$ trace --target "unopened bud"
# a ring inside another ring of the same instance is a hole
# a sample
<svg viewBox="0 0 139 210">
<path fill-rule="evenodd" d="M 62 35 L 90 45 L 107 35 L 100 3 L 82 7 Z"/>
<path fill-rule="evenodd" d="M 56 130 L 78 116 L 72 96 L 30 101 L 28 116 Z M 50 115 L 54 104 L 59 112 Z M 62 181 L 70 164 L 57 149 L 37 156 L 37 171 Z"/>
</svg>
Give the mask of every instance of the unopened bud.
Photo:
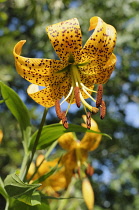
<svg viewBox="0 0 139 210">
<path fill-rule="evenodd" d="M 94 204 L 94 193 L 91 185 L 88 179 L 89 178 L 84 178 L 82 182 L 82 192 L 84 200 L 88 209 L 89 210 L 93 210 Z"/>
</svg>

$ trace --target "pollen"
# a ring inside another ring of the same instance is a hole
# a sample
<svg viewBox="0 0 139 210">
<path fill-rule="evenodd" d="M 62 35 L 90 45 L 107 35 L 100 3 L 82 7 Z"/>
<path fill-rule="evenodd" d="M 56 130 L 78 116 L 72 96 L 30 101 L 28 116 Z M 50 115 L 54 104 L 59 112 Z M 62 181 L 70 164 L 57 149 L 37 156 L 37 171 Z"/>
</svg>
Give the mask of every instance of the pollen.
<svg viewBox="0 0 139 210">
<path fill-rule="evenodd" d="M 97 93 L 96 106 L 97 108 L 100 107 L 100 106 L 102 102 L 103 90 L 103 86 L 101 83 L 98 87 Z"/>
<path fill-rule="evenodd" d="M 68 129 L 68 123 L 67 118 L 64 111 L 63 113 L 62 111 L 61 116 L 61 118 L 63 126 L 67 129 Z"/>
<path fill-rule="evenodd" d="M 55 107 L 56 113 L 59 119 L 62 119 L 62 114 L 60 106 L 60 102 L 61 101 L 57 100 L 55 102 Z"/>
<path fill-rule="evenodd" d="M 87 128 L 90 129 L 91 127 L 91 113 L 89 112 L 87 112 L 86 118 L 87 116 L 86 122 Z"/>
<path fill-rule="evenodd" d="M 102 102 L 100 108 L 100 118 L 103 119 L 104 119 L 104 118 L 106 114 L 106 106 L 104 101 L 102 99 Z"/>
<path fill-rule="evenodd" d="M 74 89 L 74 93 L 77 107 L 80 108 L 81 104 L 80 97 L 80 92 L 79 87 L 75 87 Z"/>
</svg>

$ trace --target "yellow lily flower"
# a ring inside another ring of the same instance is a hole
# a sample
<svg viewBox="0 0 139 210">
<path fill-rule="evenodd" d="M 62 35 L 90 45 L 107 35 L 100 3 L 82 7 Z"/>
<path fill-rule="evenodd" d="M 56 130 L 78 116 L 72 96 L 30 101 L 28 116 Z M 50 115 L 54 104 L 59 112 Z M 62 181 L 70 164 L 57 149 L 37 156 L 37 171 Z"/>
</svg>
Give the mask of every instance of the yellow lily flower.
<svg viewBox="0 0 139 210">
<path fill-rule="evenodd" d="M 58 193 L 64 190 L 68 186 L 67 183 L 65 175 L 65 169 L 60 163 L 59 165 L 60 169 L 46 179 L 42 182 L 41 183 L 42 185 L 38 188 L 42 193 L 47 194 L 51 196 L 58 196 L 57 192 Z M 30 182 L 31 183 L 35 180 L 39 178 L 50 171 L 58 162 L 58 159 L 53 159 L 55 160 L 49 161 L 44 160 L 40 167 L 38 169 L 38 170 L 33 177 Z M 32 162 L 27 175 L 27 179 L 31 179 L 30 178 L 35 171 L 35 164 Z M 36 162 L 36 166 L 39 166 L 39 165 L 42 161 L 44 159 L 44 155 L 39 155 L 37 158 Z"/>
<path fill-rule="evenodd" d="M 0 145 L 2 143 L 3 135 L 3 133 L 1 129 L 0 130 Z"/>
<path fill-rule="evenodd" d="M 112 53 L 116 42 L 116 31 L 114 27 L 106 23 L 99 17 L 92 17 L 90 20 L 90 25 L 89 30 L 95 30 L 82 48 L 82 36 L 78 20 L 75 18 L 48 26 L 46 29 L 49 38 L 60 60 L 48 59 L 28 58 L 21 56 L 22 47 L 26 41 L 24 40 L 19 41 L 15 46 L 13 51 L 17 72 L 24 78 L 33 84 L 29 86 L 27 91 L 30 97 L 38 103 L 45 107 L 49 107 L 56 106 L 56 112 L 59 118 L 62 119 L 64 125 L 67 129 L 66 115 L 71 104 L 76 103 L 79 108 L 82 102 L 86 112 L 86 108 L 92 113 L 97 113 L 99 107 L 102 108 L 101 117 L 103 120 L 105 113 L 105 106 L 104 101 L 102 104 L 102 84 L 106 83 L 110 76 L 115 66 L 116 60 L 116 56 Z M 101 84 L 101 86 L 98 90 L 98 96 L 96 100 L 91 96 L 92 92 L 97 92 L 93 90 L 95 84 Z M 66 100 L 69 104 L 66 112 L 61 112 L 60 105 L 62 105 Z M 91 107 L 84 99 L 90 98 L 96 103 L 96 107 Z M 38 86 L 44 86 L 44 89 L 40 90 Z M 65 97 L 61 103 L 58 101 Z"/>
<path fill-rule="evenodd" d="M 82 165 L 88 166 L 87 167 L 86 173 L 88 171 L 87 175 L 92 175 L 93 173 L 93 169 L 86 161 L 88 156 L 88 152 L 94 150 L 98 147 L 101 140 L 101 134 L 91 133 L 87 132 L 81 141 L 75 139 L 75 136 L 70 132 L 62 135 L 58 140 L 59 145 L 64 149 L 67 151 L 65 155 L 63 155 L 59 164 L 59 170 L 57 171 L 41 183 L 42 185 L 38 188 L 42 193 L 47 194 L 53 196 L 58 196 L 60 192 L 64 191 L 69 185 L 71 181 L 72 178 L 77 171 L 80 176 L 81 169 L 80 171 Z M 55 159 L 51 161 L 47 161 L 45 159 L 31 180 L 30 183 L 47 173 L 58 163 L 58 158 Z M 42 161 L 45 157 L 43 155 L 39 155 L 36 161 L 36 165 L 32 162 L 27 175 L 27 179 L 30 179 L 32 175 L 35 171 L 35 166 L 39 166 Z M 100 132 L 100 131 L 96 122 L 92 119 L 91 120 L 91 129 L 95 131 Z M 86 120 L 86 116 L 84 114 L 83 117 L 84 121 Z M 83 122 L 82 126 L 86 127 L 87 125 Z M 84 179 L 84 174 L 83 177 Z"/>
<path fill-rule="evenodd" d="M 65 172 L 67 183 L 69 183 L 73 174 L 73 172 L 79 169 L 80 171 L 80 169 L 83 164 L 88 165 L 86 162 L 88 156 L 88 152 L 91 151 L 95 150 L 98 147 L 101 140 L 102 135 L 101 134 L 93 133 L 86 132 L 88 133 L 86 133 L 81 141 L 77 140 L 73 134 L 74 133 L 69 132 L 62 135 L 58 140 L 58 141 L 60 145 L 63 149 L 67 150 L 67 152 L 62 158 L 62 163 L 65 167 Z M 95 131 L 100 132 L 100 130 L 99 130 L 96 122 L 92 119 L 91 120 L 91 129 Z M 86 124 L 83 123 L 82 126 L 86 127 Z M 83 116 L 84 121 L 86 117 L 85 115 L 84 115 Z"/>
</svg>

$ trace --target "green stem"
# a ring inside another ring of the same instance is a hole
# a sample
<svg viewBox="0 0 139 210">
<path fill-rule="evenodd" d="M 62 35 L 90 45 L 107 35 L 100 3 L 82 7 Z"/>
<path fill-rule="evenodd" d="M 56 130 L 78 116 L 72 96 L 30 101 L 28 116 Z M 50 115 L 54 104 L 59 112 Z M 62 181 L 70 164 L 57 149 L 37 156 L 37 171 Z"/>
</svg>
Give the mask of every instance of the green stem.
<svg viewBox="0 0 139 210">
<path fill-rule="evenodd" d="M 65 208 L 66 203 L 70 201 L 69 200 L 65 198 L 69 198 L 70 195 L 72 190 L 73 190 L 73 187 L 76 181 L 75 177 L 74 179 L 73 177 L 72 180 L 66 191 L 62 197 L 66 199 L 63 199 L 59 201 L 58 210 L 64 210 Z"/>
<path fill-rule="evenodd" d="M 20 176 L 21 180 L 25 181 L 24 180 L 27 174 L 29 168 L 34 156 L 38 143 L 40 138 L 44 123 L 45 123 L 46 116 L 48 111 L 49 110 L 45 108 L 44 111 L 40 125 L 36 138 L 35 142 L 34 143 L 33 148 L 30 155 L 30 153 L 24 155 L 27 157 L 24 157 L 23 162 L 21 169 L 22 169 L 20 173 Z"/>
</svg>

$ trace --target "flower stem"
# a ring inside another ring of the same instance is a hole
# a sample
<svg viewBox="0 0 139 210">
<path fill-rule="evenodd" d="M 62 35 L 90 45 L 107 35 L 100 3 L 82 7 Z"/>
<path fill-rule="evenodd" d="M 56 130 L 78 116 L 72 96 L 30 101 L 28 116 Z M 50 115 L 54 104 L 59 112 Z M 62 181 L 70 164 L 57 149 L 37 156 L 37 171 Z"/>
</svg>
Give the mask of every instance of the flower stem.
<svg viewBox="0 0 139 210">
<path fill-rule="evenodd" d="M 25 181 L 24 180 L 27 174 L 29 168 L 32 161 L 37 147 L 41 134 L 41 132 L 43 128 L 43 126 L 45 122 L 46 116 L 48 111 L 49 110 L 45 108 L 44 111 L 40 125 L 35 141 L 32 149 L 31 153 L 29 153 L 25 154 L 22 164 L 20 174 L 20 175 L 21 180 Z"/>
</svg>

